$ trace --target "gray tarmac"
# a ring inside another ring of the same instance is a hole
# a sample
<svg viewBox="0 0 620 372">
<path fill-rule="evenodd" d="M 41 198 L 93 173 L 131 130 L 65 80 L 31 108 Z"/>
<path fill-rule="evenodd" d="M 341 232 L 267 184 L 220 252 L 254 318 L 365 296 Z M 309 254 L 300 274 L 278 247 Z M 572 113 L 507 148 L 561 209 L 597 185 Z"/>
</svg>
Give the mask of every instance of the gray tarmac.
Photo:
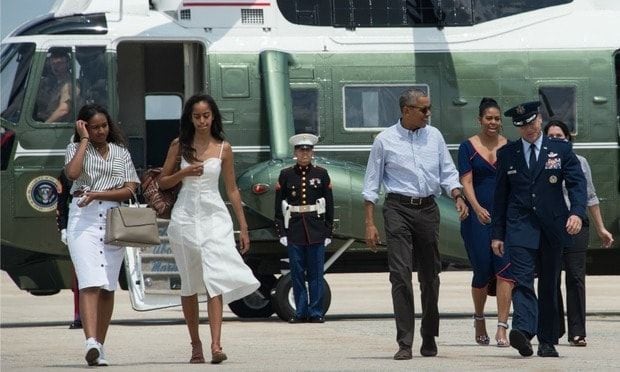
<svg viewBox="0 0 620 372">
<path fill-rule="evenodd" d="M 189 338 L 179 307 L 146 312 L 132 311 L 127 291 L 117 292 L 115 310 L 106 345 L 106 353 L 111 365 L 104 371 L 190 371 L 197 370 L 274 371 L 322 371 L 449 370 L 472 371 L 505 369 L 510 370 L 556 371 L 575 370 L 620 370 L 620 277 L 591 276 L 587 277 L 588 347 L 569 347 L 565 337 L 558 347 L 560 358 L 520 357 L 514 348 L 495 348 L 493 340 L 496 322 L 494 297 L 488 302 L 487 327 L 492 341 L 490 346 L 478 346 L 474 341 L 470 288 L 471 272 L 443 272 L 441 276 L 440 302 L 441 322 L 438 342 L 439 354 L 434 359 L 419 356 L 420 337 L 414 339 L 414 359 L 407 361 L 393 361 L 392 356 L 397 349 L 388 277 L 387 273 L 326 275 L 332 292 L 332 303 L 324 324 L 290 324 L 280 321 L 275 315 L 266 320 L 240 320 L 225 307 L 222 344 L 230 359 L 219 365 L 191 365 L 187 363 L 190 356 Z M 3 271 L 0 276 L 0 371 L 67 371 L 88 368 L 83 359 L 83 331 L 67 329 L 73 314 L 72 291 L 65 290 L 54 296 L 36 297 L 18 289 Z M 201 304 L 201 336 L 207 351 L 209 343 L 206 304 Z M 416 304 L 419 304 L 419 290 L 415 284 Z"/>
</svg>

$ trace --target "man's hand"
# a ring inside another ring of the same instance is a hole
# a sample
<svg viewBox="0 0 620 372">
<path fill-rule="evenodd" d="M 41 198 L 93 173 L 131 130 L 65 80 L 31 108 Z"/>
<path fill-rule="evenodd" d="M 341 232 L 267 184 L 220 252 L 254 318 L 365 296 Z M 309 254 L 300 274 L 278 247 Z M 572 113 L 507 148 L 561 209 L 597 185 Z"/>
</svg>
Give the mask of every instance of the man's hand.
<svg viewBox="0 0 620 372">
<path fill-rule="evenodd" d="M 575 235 L 579 233 L 582 227 L 582 221 L 580 217 L 575 215 L 571 215 L 568 219 L 566 225 L 566 231 L 571 235 Z"/>
<path fill-rule="evenodd" d="M 378 249 L 376 245 L 380 243 L 378 230 L 374 224 L 366 224 L 366 243 L 369 248 L 374 252 L 377 252 Z"/>
<path fill-rule="evenodd" d="M 67 231 L 66 229 L 62 229 L 60 233 L 61 233 L 61 242 L 66 245 L 67 245 Z"/>
<path fill-rule="evenodd" d="M 494 239 L 493 239 L 491 243 L 491 247 L 495 255 L 501 257 L 504 255 L 504 242 L 500 240 Z"/>
<path fill-rule="evenodd" d="M 459 218 L 461 221 L 468 217 L 469 212 L 467 206 L 462 197 L 460 197 L 456 199 L 455 204 L 456 209 L 459 214 Z"/>
</svg>

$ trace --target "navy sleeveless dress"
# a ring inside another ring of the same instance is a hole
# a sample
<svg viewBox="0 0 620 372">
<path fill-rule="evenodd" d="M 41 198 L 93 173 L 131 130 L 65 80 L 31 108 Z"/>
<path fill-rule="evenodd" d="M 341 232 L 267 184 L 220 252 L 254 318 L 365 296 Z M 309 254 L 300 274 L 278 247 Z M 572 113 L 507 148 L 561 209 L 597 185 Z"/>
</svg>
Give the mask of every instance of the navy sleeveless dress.
<svg viewBox="0 0 620 372">
<path fill-rule="evenodd" d="M 508 271 L 509 260 L 506 254 L 502 257 L 494 255 L 491 246 L 491 224 L 482 224 L 478 219 L 469 202 L 470 213 L 466 219 L 461 222 L 461 233 L 464 243 L 473 271 L 472 288 L 483 288 L 496 275 L 510 281 L 511 276 Z M 467 140 L 460 145 L 458 155 L 458 165 L 460 177 L 471 172 L 474 191 L 479 204 L 487 210 L 493 219 L 493 206 L 496 181 L 496 165 L 490 163 L 477 152 L 471 141 Z"/>
</svg>

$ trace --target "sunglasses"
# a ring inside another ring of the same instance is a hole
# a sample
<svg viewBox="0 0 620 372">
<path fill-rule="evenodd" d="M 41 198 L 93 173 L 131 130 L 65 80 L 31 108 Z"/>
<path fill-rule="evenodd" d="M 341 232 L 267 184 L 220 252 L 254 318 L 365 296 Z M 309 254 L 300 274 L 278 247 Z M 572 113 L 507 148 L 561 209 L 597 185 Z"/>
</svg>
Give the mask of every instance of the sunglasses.
<svg viewBox="0 0 620 372">
<path fill-rule="evenodd" d="M 412 105 L 405 105 L 408 107 L 414 108 L 418 110 L 423 114 L 426 115 L 431 109 L 432 105 L 427 106 L 423 107 Z"/>
</svg>

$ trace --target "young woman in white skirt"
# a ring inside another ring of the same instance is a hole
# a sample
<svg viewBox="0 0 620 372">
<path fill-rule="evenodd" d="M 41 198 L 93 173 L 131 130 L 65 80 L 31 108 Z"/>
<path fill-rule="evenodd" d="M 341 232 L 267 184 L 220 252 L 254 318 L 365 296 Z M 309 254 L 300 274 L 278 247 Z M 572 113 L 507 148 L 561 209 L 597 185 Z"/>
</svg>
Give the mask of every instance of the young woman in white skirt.
<svg viewBox="0 0 620 372">
<path fill-rule="evenodd" d="M 207 95 L 194 95 L 187 100 L 182 113 L 179 138 L 174 140 L 170 146 L 159 183 L 160 189 L 168 189 L 182 181 L 182 186 L 171 214 L 168 235 L 181 278 L 181 300 L 185 319 L 189 330 L 192 348 L 190 363 L 205 363 L 198 327 L 199 319 L 197 293 L 207 293 L 208 316 L 211 334 L 211 363 L 216 364 L 228 359 L 221 346 L 221 332 L 223 305 L 244 297 L 255 291 L 260 285 L 241 257 L 250 247 L 248 227 L 244 214 L 234 172 L 233 152 L 230 144 L 224 140 L 221 115 L 213 98 Z M 231 216 L 219 193 L 219 174 L 223 176 L 227 195 L 238 221 L 240 230 L 238 252 L 236 247 Z"/>
<path fill-rule="evenodd" d="M 73 197 L 69 210 L 67 233 L 67 241 L 71 258 L 78 278 L 80 310 L 85 337 L 86 359 L 88 365 L 108 365 L 103 346 L 113 310 L 114 296 L 124 252 L 124 248 L 104 244 L 107 209 L 119 206 L 120 202 L 131 198 L 138 184 L 139 180 L 119 128 L 112 120 L 106 109 L 98 105 L 90 104 L 82 107 L 79 111 L 74 134 L 74 142 L 67 146 L 65 157 L 65 172 L 68 178 L 74 181 L 70 191 Z"/>
</svg>

